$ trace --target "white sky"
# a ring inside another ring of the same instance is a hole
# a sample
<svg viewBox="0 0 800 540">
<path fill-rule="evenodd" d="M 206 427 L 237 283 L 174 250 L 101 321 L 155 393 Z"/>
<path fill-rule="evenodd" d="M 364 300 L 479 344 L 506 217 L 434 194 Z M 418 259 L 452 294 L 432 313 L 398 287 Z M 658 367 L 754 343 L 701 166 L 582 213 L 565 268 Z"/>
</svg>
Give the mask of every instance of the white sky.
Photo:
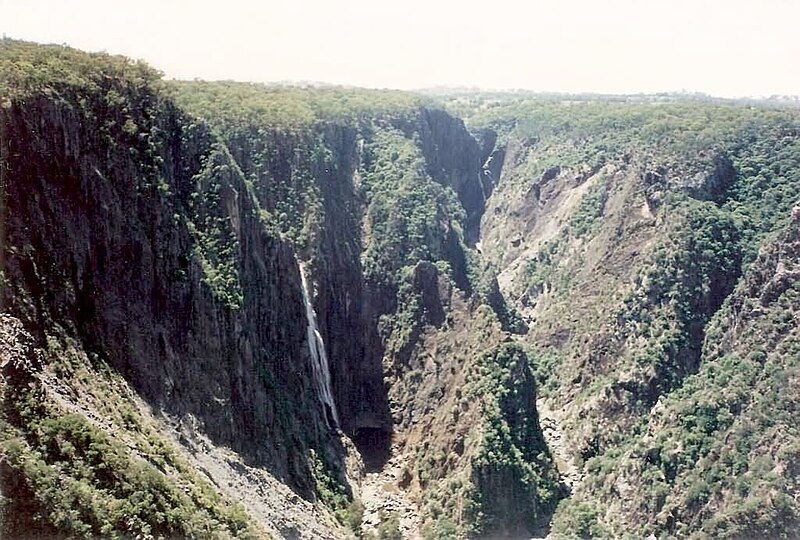
<svg viewBox="0 0 800 540">
<path fill-rule="evenodd" d="M 441 85 L 579 92 L 612 92 L 699 91 L 721 96 L 800 94 L 800 0 L 391 0 L 214 0 L 0 0 L 0 31 L 10 37 L 41 42 L 63 43 L 86 50 L 104 50 L 144 59 L 171 77 L 260 81 L 305 80 L 374 87 L 415 88 Z"/>
</svg>

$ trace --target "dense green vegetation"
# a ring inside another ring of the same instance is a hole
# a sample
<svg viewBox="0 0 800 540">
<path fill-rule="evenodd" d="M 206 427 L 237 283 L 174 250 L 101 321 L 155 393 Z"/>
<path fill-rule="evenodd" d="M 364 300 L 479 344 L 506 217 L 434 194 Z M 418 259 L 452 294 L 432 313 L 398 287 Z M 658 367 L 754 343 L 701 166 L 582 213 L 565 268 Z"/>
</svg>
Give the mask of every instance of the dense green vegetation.
<svg viewBox="0 0 800 540">
<path fill-rule="evenodd" d="M 193 178 L 198 189 L 192 194 L 191 207 L 194 213 L 193 220 L 188 222 L 189 229 L 196 239 L 194 253 L 201 264 L 205 282 L 216 298 L 233 309 L 240 308 L 244 299 L 238 273 L 239 242 L 224 203 L 236 205 L 236 201 L 231 201 L 238 195 L 230 188 L 230 177 L 241 173 L 225 147 L 218 143 L 206 156 L 202 171 Z"/>
<path fill-rule="evenodd" d="M 464 212 L 453 190 L 433 181 L 427 173 L 421 151 L 412 139 L 406 138 L 398 130 L 388 129 L 377 133 L 366 149 L 366 172 L 361 187 L 368 204 L 367 216 L 368 226 L 366 247 L 362 256 L 365 278 L 379 286 L 396 290 L 400 283 L 402 269 L 419 261 L 447 261 L 452 244 L 448 245 L 448 236 L 453 235 L 457 249 Z"/>
<path fill-rule="evenodd" d="M 464 537 L 490 537 L 523 535 L 545 524 L 563 493 L 553 461 L 542 437 L 535 406 L 536 386 L 531 360 L 523 347 L 515 343 L 507 342 L 491 347 L 482 347 L 483 353 L 463 359 L 466 378 L 465 384 L 457 389 L 450 415 L 457 420 L 462 417 L 474 419 L 479 424 L 470 427 L 466 435 L 457 439 L 454 446 L 439 447 L 434 439 L 427 441 L 417 448 L 413 463 L 422 489 L 424 517 L 423 537 L 433 539 L 450 539 Z M 483 307 L 481 316 L 492 313 L 487 307 Z M 468 457 L 464 462 L 459 456 Z"/>
<path fill-rule="evenodd" d="M 582 238 L 589 236 L 597 230 L 601 224 L 604 208 L 609 195 L 608 192 L 608 181 L 601 181 L 598 185 L 593 187 L 581 200 L 577 208 L 569 217 L 568 228 L 569 233 L 575 237 Z"/>
<path fill-rule="evenodd" d="M 175 83 L 175 99 L 179 105 L 203 118 L 212 119 L 227 133 L 256 125 L 261 129 L 274 129 L 297 130 L 309 127 L 318 122 L 332 122 L 344 124 L 370 123 L 375 117 L 388 117 L 405 114 L 409 109 L 416 108 L 427 101 L 423 98 L 407 92 L 383 90 L 349 89 L 338 87 L 307 87 L 255 84 L 226 81 L 215 82 L 196 81 Z"/>
<path fill-rule="evenodd" d="M 0 99 L 38 92 L 57 96 L 62 94 L 83 96 L 96 93 L 106 88 L 113 83 L 121 83 L 134 92 L 161 85 L 161 73 L 142 62 L 129 60 L 129 58 L 101 53 L 90 54 L 60 45 L 42 45 L 3 38 L 0 42 Z"/>
<path fill-rule="evenodd" d="M 559 479 L 541 432 L 535 408 L 536 384 L 528 355 L 518 344 L 505 344 L 485 354 L 471 366 L 470 378 L 465 390 L 468 399 L 480 399 L 483 403 L 482 443 L 473 467 L 473 488 L 465 510 L 471 534 L 477 536 L 497 534 L 509 526 L 505 513 L 513 509 L 521 521 L 510 526 L 519 528 L 511 533 L 532 530 L 554 507 L 560 494 Z M 501 494 L 496 489 L 497 481 L 505 484 Z"/>
<path fill-rule="evenodd" d="M 5 372 L 1 425 L 0 462 L 4 485 L 3 500 L 3 532 L 13 537 L 19 534 L 67 534 L 73 537 L 100 537 L 117 538 L 141 535 L 154 538 L 183 537 L 255 537 L 259 534 L 242 508 L 225 500 L 204 480 L 200 478 L 170 443 L 145 421 L 127 397 L 118 394 L 118 384 L 108 365 L 98 356 L 92 361 L 70 341 L 51 337 L 42 358 L 59 373 L 61 380 L 83 390 L 103 405 L 104 421 L 127 434 L 122 438 L 113 436 L 91 424 L 84 415 L 60 409 L 47 394 L 43 386 L 28 371 Z"/>
<path fill-rule="evenodd" d="M 743 537 L 794 537 L 800 528 L 800 509 L 791 494 L 797 492 L 796 471 L 800 458 L 800 435 L 797 428 L 797 384 L 800 373 L 800 348 L 795 321 L 799 306 L 800 282 L 774 280 L 780 265 L 797 265 L 797 223 L 755 261 L 731 298 L 708 325 L 701 367 L 680 388 L 666 396 L 658 409 L 645 421 L 643 438 L 629 438 L 623 446 L 587 462 L 588 481 L 576 495 L 577 501 L 563 505 L 556 517 L 556 530 L 561 532 L 582 531 L 588 533 L 618 526 L 595 501 L 613 497 L 608 488 L 623 477 L 634 482 L 635 497 L 612 510 L 640 517 L 639 528 L 634 535 L 656 530 L 681 537 L 694 533 L 716 538 Z"/>
<path fill-rule="evenodd" d="M 534 148 L 525 166 L 514 170 L 509 179 L 514 182 L 533 182 L 547 169 L 556 167 L 594 170 L 605 164 L 639 163 L 651 171 L 663 165 L 675 176 L 689 177 L 698 172 L 707 171 L 721 153 L 731 157 L 740 180 L 725 196 L 744 205 L 759 205 L 758 224 L 764 225 L 764 208 L 776 208 L 776 215 L 784 215 L 798 195 L 796 182 L 797 134 L 800 112 L 697 101 L 636 102 L 631 103 L 597 100 L 551 100 L 537 99 L 495 103 L 489 102 L 468 115 L 468 123 L 473 129 L 492 128 L 498 131 L 502 141 L 515 138 Z M 756 200 L 756 192 L 767 189 L 767 197 Z"/>
<path fill-rule="evenodd" d="M 737 218 L 744 242 L 742 247 L 745 263 L 754 260 L 761 242 L 773 232 L 782 229 L 788 222 L 791 209 L 800 199 L 800 115 L 787 113 L 769 121 L 749 124 L 740 132 L 732 154 L 732 160 L 737 176 L 727 195 L 723 208 L 729 211 Z"/>
<path fill-rule="evenodd" d="M 398 92 L 320 88 L 277 87 L 223 82 L 212 83 L 194 82 L 176 84 L 176 100 L 185 109 L 200 116 L 221 132 L 230 145 L 239 149 L 236 156 L 247 181 L 256 192 L 262 207 L 265 222 L 293 242 L 300 251 L 315 257 L 325 234 L 324 229 L 333 205 L 340 205 L 338 187 L 326 182 L 337 181 L 347 172 L 337 160 L 343 151 L 340 136 L 351 137 L 351 133 L 363 141 L 359 154 L 359 180 L 356 195 L 363 200 L 363 208 L 352 207 L 336 208 L 361 222 L 360 212 L 365 214 L 364 241 L 356 231 L 348 231 L 337 242 L 362 249 L 361 262 L 365 278 L 371 287 L 390 297 L 395 296 L 409 271 L 419 261 L 437 262 L 451 268 L 447 273 L 464 289 L 471 288 L 466 250 L 462 241 L 465 213 L 453 189 L 431 179 L 415 128 L 419 108 L 430 102 L 412 94 Z M 279 178 L 276 173 L 283 167 L 284 153 L 290 157 L 288 175 Z M 315 125 L 322 132 L 311 132 Z"/>
<path fill-rule="evenodd" d="M 658 387 L 649 389 L 637 397 L 651 407 L 655 398 L 678 384 L 686 374 L 695 370 L 702 346 L 704 326 L 732 289 L 739 276 L 741 257 L 738 244 L 740 234 L 733 219 L 726 213 L 719 210 L 713 203 L 686 201 L 664 208 L 671 213 L 672 224 L 663 241 L 653 251 L 650 262 L 635 279 L 634 288 L 615 313 L 619 332 L 627 340 L 631 357 L 637 367 L 654 369 Z"/>
</svg>

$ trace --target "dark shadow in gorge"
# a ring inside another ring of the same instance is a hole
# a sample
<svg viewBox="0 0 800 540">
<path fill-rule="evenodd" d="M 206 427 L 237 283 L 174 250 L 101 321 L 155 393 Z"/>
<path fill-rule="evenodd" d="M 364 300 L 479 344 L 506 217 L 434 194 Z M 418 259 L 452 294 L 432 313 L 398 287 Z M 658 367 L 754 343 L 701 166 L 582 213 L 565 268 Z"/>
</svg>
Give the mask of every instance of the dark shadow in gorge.
<svg viewBox="0 0 800 540">
<path fill-rule="evenodd" d="M 352 439 L 362 457 L 365 467 L 367 473 L 377 472 L 381 470 L 390 457 L 391 437 L 391 432 L 382 428 L 376 428 L 366 427 L 357 429 L 353 435 Z"/>
</svg>

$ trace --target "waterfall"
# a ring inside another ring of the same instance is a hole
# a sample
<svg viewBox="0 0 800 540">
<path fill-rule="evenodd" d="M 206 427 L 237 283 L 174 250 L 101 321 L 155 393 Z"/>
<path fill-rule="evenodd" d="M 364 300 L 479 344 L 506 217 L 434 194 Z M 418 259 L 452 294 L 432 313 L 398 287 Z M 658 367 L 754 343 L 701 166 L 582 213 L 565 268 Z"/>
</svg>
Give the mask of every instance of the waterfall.
<svg viewBox="0 0 800 540">
<path fill-rule="evenodd" d="M 483 201 L 485 203 L 487 199 L 486 191 L 484 186 L 483 179 L 484 171 L 482 168 L 482 170 L 478 172 L 478 180 L 482 195 Z"/>
<path fill-rule="evenodd" d="M 479 176 L 479 180 L 484 199 L 485 202 L 487 198 L 483 177 L 485 176 L 489 177 L 490 185 L 493 189 L 495 185 L 497 179 L 495 179 L 491 170 L 491 164 L 494 158 L 491 154 L 486 160 L 481 169 Z"/>
<path fill-rule="evenodd" d="M 307 339 L 312 361 L 312 368 L 316 389 L 323 408 L 328 425 L 332 428 L 337 428 L 339 424 L 338 416 L 331 388 L 332 384 L 328 360 L 323 340 L 318 328 L 316 314 L 311 299 L 306 270 L 303 264 L 298 261 L 298 265 L 301 277 L 303 299 L 305 304 L 307 320 Z"/>
</svg>

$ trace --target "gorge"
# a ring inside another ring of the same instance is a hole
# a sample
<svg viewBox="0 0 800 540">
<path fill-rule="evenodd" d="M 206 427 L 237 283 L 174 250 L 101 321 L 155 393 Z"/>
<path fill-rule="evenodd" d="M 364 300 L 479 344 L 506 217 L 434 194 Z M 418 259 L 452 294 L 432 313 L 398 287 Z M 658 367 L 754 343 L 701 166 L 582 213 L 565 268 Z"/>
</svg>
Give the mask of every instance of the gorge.
<svg viewBox="0 0 800 540">
<path fill-rule="evenodd" d="M 800 110 L 778 103 L 744 103 L 691 96 L 566 96 L 453 92 L 440 96 L 378 90 L 165 80 L 153 68 L 126 58 L 5 39 L 0 43 L 1 302 L 2 436 L 0 443 L 0 516 L 3 537 L 279 538 L 797 537 L 800 524 Z"/>
</svg>

